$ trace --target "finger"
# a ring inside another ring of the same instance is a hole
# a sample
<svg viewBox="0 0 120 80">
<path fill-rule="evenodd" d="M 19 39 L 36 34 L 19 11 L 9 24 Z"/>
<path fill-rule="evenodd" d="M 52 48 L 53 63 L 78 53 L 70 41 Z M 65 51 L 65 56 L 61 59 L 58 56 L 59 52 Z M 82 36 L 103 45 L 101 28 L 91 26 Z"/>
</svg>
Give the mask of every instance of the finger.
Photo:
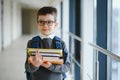
<svg viewBox="0 0 120 80">
<path fill-rule="evenodd" d="M 28 58 L 28 64 L 30 64 L 31 63 L 30 58 L 29 56 Z"/>
<path fill-rule="evenodd" d="M 36 59 L 38 55 L 38 51 L 36 51 L 35 56 Z"/>
<path fill-rule="evenodd" d="M 39 57 L 40 59 L 44 59 L 43 58 L 40 54 Z"/>
<path fill-rule="evenodd" d="M 36 61 L 41 60 L 40 56 L 38 52 L 37 51 L 35 56 L 36 57 L 34 57 Z"/>
<path fill-rule="evenodd" d="M 40 55 L 38 51 L 37 54 L 38 57 Z"/>
<path fill-rule="evenodd" d="M 38 59 L 42 60 L 42 56 L 40 54 L 38 50 L 36 53 L 36 58 L 38 58 Z"/>
<path fill-rule="evenodd" d="M 49 61 L 44 61 L 45 64 L 49 63 L 47 62 Z"/>
<path fill-rule="evenodd" d="M 35 56 L 39 56 L 39 51 L 37 49 L 36 54 Z"/>
<path fill-rule="evenodd" d="M 28 57 L 28 63 L 31 63 L 32 61 L 32 57 Z"/>
</svg>

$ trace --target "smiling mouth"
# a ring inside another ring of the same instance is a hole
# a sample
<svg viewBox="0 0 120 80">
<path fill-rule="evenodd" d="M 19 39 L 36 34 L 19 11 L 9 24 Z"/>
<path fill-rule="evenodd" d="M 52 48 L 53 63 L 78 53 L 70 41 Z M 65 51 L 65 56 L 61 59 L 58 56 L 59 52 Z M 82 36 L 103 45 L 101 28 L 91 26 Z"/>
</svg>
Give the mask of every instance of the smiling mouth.
<svg viewBox="0 0 120 80">
<path fill-rule="evenodd" d="M 48 31 L 50 29 L 43 29 L 43 31 Z"/>
</svg>

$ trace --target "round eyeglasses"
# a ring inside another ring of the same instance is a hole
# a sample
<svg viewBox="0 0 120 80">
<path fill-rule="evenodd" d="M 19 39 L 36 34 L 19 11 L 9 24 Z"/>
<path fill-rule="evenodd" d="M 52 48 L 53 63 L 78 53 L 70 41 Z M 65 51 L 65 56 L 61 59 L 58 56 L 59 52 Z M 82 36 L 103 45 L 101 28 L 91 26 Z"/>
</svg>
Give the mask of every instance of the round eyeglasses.
<svg viewBox="0 0 120 80">
<path fill-rule="evenodd" d="M 54 25 L 52 24 L 56 22 L 54 21 L 46 21 L 41 20 L 37 21 L 40 26 L 44 26 L 46 23 L 49 27 L 50 26 Z"/>
</svg>

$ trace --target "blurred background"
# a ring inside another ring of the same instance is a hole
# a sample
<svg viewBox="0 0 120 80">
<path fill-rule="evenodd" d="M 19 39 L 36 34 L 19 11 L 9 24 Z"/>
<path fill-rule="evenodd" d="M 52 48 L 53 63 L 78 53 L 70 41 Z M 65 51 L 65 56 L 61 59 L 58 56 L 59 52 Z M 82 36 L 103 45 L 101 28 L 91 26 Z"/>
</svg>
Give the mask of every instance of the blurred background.
<svg viewBox="0 0 120 80">
<path fill-rule="evenodd" d="M 26 49 L 27 41 L 36 35 L 40 35 L 35 25 L 36 19 L 37 10 L 42 7 L 45 6 L 52 6 L 56 7 L 58 11 L 58 15 L 57 20 L 59 23 L 58 27 L 55 33 L 64 40 L 67 46 L 70 55 L 71 64 L 71 68 L 69 72 L 68 71 L 66 80 L 120 80 L 120 22 L 120 0 L 0 0 L 0 80 L 26 80 L 24 65 L 26 58 Z"/>
</svg>

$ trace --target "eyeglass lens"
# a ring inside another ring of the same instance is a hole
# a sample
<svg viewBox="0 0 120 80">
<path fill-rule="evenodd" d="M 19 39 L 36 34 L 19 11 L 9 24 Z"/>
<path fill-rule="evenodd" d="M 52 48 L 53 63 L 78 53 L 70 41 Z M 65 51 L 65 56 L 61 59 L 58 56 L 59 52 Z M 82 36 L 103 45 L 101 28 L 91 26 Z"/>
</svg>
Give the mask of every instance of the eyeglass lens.
<svg viewBox="0 0 120 80">
<path fill-rule="evenodd" d="M 52 24 L 56 21 L 45 21 L 42 20 L 38 21 L 39 25 L 42 26 L 46 24 L 49 26 L 54 25 Z"/>
</svg>

